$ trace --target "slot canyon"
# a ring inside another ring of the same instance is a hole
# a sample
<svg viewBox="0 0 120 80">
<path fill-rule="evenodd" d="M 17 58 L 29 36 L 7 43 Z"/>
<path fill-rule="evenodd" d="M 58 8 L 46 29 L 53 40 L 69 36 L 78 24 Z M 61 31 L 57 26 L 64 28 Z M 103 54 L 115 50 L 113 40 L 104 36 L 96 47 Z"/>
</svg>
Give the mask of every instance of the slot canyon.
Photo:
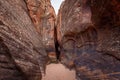
<svg viewBox="0 0 120 80">
<path fill-rule="evenodd" d="M 47 78 L 45 79 L 44 76 L 49 77 L 56 75 L 58 76 L 55 80 L 120 80 L 120 0 L 64 0 L 61 5 L 57 15 L 56 14 L 50 0 L 0 0 L 0 80 L 52 80 L 54 79 Z"/>
</svg>

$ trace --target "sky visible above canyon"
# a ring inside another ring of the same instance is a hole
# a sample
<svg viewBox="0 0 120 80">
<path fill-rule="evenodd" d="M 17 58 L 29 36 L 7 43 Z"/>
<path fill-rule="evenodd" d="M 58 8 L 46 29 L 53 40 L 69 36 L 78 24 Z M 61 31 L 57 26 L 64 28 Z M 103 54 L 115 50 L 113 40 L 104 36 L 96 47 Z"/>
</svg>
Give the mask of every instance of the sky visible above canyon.
<svg viewBox="0 0 120 80">
<path fill-rule="evenodd" d="M 65 0 L 51 0 L 51 2 L 55 10 L 56 14 L 58 14 L 58 10 L 59 10 L 61 3 Z"/>
</svg>

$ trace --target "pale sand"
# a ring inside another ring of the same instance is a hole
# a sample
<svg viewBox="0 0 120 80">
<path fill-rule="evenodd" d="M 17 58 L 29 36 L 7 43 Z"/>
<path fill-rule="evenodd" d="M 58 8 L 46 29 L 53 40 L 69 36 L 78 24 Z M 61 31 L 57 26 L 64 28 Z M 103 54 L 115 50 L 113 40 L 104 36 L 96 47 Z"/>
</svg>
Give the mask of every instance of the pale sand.
<svg viewBox="0 0 120 80">
<path fill-rule="evenodd" d="M 50 64 L 49 66 L 48 64 L 46 71 L 46 75 L 44 76 L 42 80 L 76 80 L 75 77 L 75 71 L 73 70 L 71 71 L 63 66 L 62 64 Z"/>
</svg>

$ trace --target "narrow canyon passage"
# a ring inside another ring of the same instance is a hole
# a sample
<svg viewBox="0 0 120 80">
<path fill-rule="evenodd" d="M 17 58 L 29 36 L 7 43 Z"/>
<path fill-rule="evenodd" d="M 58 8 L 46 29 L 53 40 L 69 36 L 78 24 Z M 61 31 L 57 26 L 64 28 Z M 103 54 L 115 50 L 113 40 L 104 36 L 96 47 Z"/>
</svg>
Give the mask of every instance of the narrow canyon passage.
<svg viewBox="0 0 120 80">
<path fill-rule="evenodd" d="M 120 80 L 120 0 L 0 0 L 0 80 Z M 58 6 L 58 1 L 62 2 L 60 8 Z M 55 6 L 54 8 L 53 6 L 51 2 L 54 2 Z M 44 77 L 43 73 L 47 73 Z M 58 9 L 59 8 L 59 11 L 55 11 Z"/>
</svg>

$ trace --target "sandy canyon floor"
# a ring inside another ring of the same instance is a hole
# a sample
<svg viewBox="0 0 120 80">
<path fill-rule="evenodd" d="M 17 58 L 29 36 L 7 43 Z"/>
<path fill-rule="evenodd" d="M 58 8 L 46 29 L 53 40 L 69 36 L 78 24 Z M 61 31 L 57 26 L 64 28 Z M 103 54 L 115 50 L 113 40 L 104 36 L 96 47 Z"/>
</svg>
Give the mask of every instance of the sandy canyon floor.
<svg viewBox="0 0 120 80">
<path fill-rule="evenodd" d="M 66 68 L 61 64 L 60 63 L 58 64 L 52 64 L 48 65 L 46 70 L 46 74 L 43 78 L 42 80 L 76 80 L 75 77 L 75 71 L 73 70 L 70 71 L 70 70 Z"/>
</svg>

